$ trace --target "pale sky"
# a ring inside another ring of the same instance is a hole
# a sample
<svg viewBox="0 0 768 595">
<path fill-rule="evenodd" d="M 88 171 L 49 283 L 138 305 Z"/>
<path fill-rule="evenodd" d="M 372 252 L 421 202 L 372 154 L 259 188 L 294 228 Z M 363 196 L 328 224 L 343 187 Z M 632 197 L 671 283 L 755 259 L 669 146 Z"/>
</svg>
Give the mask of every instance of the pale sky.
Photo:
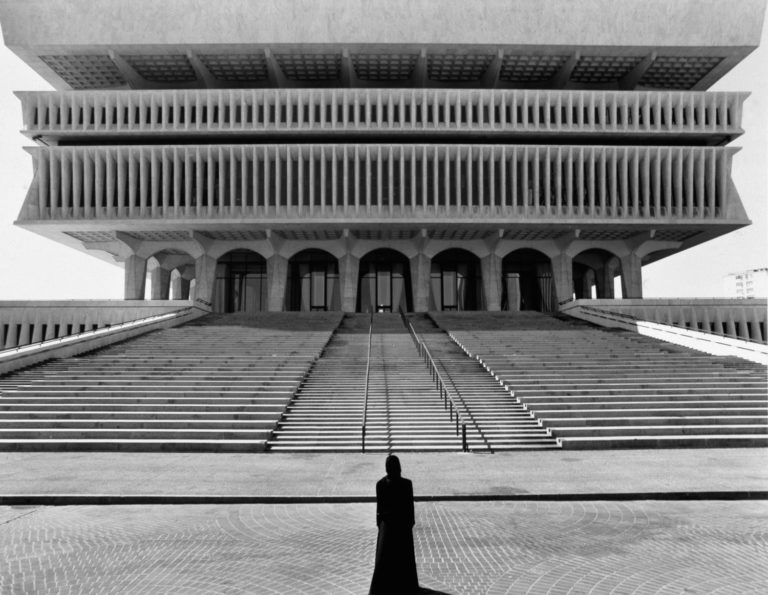
<svg viewBox="0 0 768 595">
<path fill-rule="evenodd" d="M 13 225 L 21 208 L 32 177 L 32 158 L 21 148 L 31 143 L 18 132 L 22 126 L 20 103 L 12 92 L 18 90 L 50 90 L 50 86 L 1 44 L 0 49 L 0 70 L 3 74 L 0 84 L 0 179 L 2 186 L 0 197 L 0 300 L 89 299 L 123 299 L 123 274 L 122 267 L 59 244 Z M 768 209 L 766 205 L 768 149 L 768 35 L 764 25 L 761 47 L 756 50 L 711 89 L 721 91 L 747 91 L 751 94 L 744 107 L 742 127 L 746 132 L 732 144 L 743 148 L 734 158 L 733 178 L 752 225 L 643 268 L 644 297 L 724 297 L 725 276 L 729 273 L 768 266 Z"/>
</svg>

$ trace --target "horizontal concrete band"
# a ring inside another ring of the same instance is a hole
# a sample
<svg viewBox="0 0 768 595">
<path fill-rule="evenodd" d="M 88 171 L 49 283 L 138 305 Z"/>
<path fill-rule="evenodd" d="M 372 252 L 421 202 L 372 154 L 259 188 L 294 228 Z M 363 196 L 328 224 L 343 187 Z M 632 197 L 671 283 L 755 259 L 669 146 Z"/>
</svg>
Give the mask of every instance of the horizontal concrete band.
<svg viewBox="0 0 768 595">
<path fill-rule="evenodd" d="M 93 505 L 183 505 L 198 504 L 202 505 L 217 504 L 273 504 L 376 503 L 375 496 L 296 495 L 274 496 L 212 495 L 129 495 L 35 494 L 25 495 L 0 495 L 0 506 L 70 506 Z M 768 500 L 768 490 L 735 491 L 701 491 L 577 493 L 463 494 L 415 496 L 415 502 L 471 502 L 508 501 L 626 501 L 649 500 Z"/>
<path fill-rule="evenodd" d="M 759 41 L 764 5 L 760 0 L 742 0 L 737 3 L 726 0 L 589 0 L 575 4 L 569 0 L 524 0 L 512 3 L 502 0 L 468 3 L 462 0 L 391 0 L 384 2 L 365 0 L 349 0 L 341 4 L 332 0 L 299 0 L 288 3 L 272 0 L 259 2 L 256 10 L 251 0 L 229 0 L 220 4 L 202 0 L 133 0 L 129 5 L 120 0 L 101 0 L 96 10 L 90 0 L 18 2 L 5 0 L 0 6 L 5 41 L 10 47 L 122 45 L 213 44 L 233 45 L 247 43 L 289 44 L 298 41 L 309 44 L 349 43 L 368 44 L 415 43 L 457 44 L 494 44 L 514 42 L 519 45 L 567 45 L 588 43 L 595 46 L 641 46 L 726 47 L 755 46 Z"/>
</svg>

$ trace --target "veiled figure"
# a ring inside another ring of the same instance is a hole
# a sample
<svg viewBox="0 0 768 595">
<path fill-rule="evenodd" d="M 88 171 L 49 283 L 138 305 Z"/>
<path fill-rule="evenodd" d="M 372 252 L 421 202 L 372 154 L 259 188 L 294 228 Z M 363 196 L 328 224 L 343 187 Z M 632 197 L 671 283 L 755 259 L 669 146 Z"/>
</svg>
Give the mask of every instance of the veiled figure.
<svg viewBox="0 0 768 595">
<path fill-rule="evenodd" d="M 412 529 L 415 523 L 412 481 L 401 477 L 401 467 L 398 457 L 389 455 L 385 464 L 387 475 L 376 483 L 378 536 L 376 550 L 375 567 L 369 593 L 371 595 L 419 593 Z"/>
</svg>

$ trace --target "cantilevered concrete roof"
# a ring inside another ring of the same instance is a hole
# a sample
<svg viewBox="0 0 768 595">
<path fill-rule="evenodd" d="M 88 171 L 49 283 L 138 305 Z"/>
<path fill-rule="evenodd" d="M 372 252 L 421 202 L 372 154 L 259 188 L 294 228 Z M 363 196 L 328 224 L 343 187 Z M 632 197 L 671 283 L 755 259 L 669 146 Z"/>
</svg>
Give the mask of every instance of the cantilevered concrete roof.
<svg viewBox="0 0 768 595">
<path fill-rule="evenodd" d="M 706 89 L 755 48 L 759 42 L 766 0 L 393 0 L 89 0 L 0 0 L 0 19 L 6 44 L 58 89 L 123 88 L 278 87 L 462 87 L 507 88 Z"/>
</svg>

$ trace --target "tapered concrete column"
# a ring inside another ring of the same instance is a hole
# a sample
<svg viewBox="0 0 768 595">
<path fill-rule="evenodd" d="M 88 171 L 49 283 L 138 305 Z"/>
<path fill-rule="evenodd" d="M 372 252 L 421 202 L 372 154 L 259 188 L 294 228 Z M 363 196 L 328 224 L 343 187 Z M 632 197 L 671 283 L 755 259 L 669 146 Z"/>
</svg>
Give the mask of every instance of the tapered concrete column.
<svg viewBox="0 0 768 595">
<path fill-rule="evenodd" d="M 21 324 L 21 331 L 18 337 L 17 345 L 21 346 L 26 345 L 32 342 L 32 340 L 30 324 Z"/>
<path fill-rule="evenodd" d="M 497 254 L 490 254 L 481 259 L 481 270 L 486 311 L 499 311 L 501 307 L 502 260 Z"/>
<path fill-rule="evenodd" d="M 169 295 L 170 299 L 181 299 L 181 276 L 177 276 L 175 277 L 171 277 L 170 284 Z"/>
<path fill-rule="evenodd" d="M 190 294 L 191 280 L 183 278 L 179 278 L 180 287 L 179 298 L 183 300 L 187 300 L 190 299 Z"/>
<path fill-rule="evenodd" d="M 168 300 L 170 295 L 170 288 L 171 272 L 158 266 L 151 273 L 151 300 Z"/>
<path fill-rule="evenodd" d="M 214 287 L 215 281 L 217 260 L 205 254 L 195 259 L 195 276 L 196 282 L 194 295 L 195 301 L 199 301 L 208 306 L 212 305 Z"/>
<path fill-rule="evenodd" d="M 124 295 L 126 300 L 143 300 L 145 294 L 147 259 L 132 255 L 125 260 L 125 276 Z"/>
<path fill-rule="evenodd" d="M 19 339 L 18 335 L 19 325 L 15 321 L 11 320 L 8 329 L 8 333 L 5 342 L 4 348 L 8 349 L 16 347 L 19 345 L 18 339 Z"/>
<path fill-rule="evenodd" d="M 581 281 L 580 295 L 577 291 L 577 297 L 589 299 L 593 296 L 591 290 L 593 284 L 597 287 L 597 281 L 596 276 L 593 270 L 589 269 L 584 274 Z M 598 297 L 602 297 L 600 293 L 598 293 Z"/>
<path fill-rule="evenodd" d="M 276 254 L 267 259 L 268 302 L 268 311 L 273 312 L 279 312 L 284 310 L 285 297 L 287 285 L 288 265 L 288 260 L 284 257 Z"/>
<path fill-rule="evenodd" d="M 739 331 L 738 336 L 740 339 L 749 340 L 750 336 L 749 334 L 747 314 L 746 310 L 742 309 L 740 313 L 739 327 Z"/>
<path fill-rule="evenodd" d="M 358 286 L 359 264 L 359 258 L 354 257 L 352 254 L 347 253 L 339 259 L 340 292 L 341 296 L 341 309 L 343 312 L 352 313 L 356 311 Z"/>
<path fill-rule="evenodd" d="M 43 332 L 43 325 L 39 320 L 35 319 L 33 326 L 33 329 L 31 337 L 31 343 L 38 343 L 44 340 Z M 734 331 L 734 337 L 735 335 L 735 329 Z"/>
<path fill-rule="evenodd" d="M 611 299 L 615 298 L 614 281 L 616 275 L 617 263 L 617 262 L 608 261 L 598 273 L 596 281 L 598 286 L 598 296 L 607 299 Z"/>
<path fill-rule="evenodd" d="M 430 308 L 430 283 L 431 259 L 424 254 L 420 253 L 409 260 L 413 301 L 413 308 L 414 312 L 427 312 Z"/>
<path fill-rule="evenodd" d="M 508 304 L 508 310 L 515 312 L 520 311 L 521 292 L 520 289 L 520 273 L 513 273 L 507 275 L 504 280 L 506 284 Z"/>
<path fill-rule="evenodd" d="M 558 305 L 570 301 L 573 297 L 574 290 L 573 285 L 573 268 L 572 257 L 563 252 L 551 258 L 551 260 L 555 290 Z"/>
<path fill-rule="evenodd" d="M 622 282 L 622 297 L 625 299 L 642 298 L 642 287 L 641 258 L 634 252 L 621 258 L 621 262 L 622 272 L 621 276 Z"/>
<path fill-rule="evenodd" d="M 182 300 L 188 300 L 190 293 L 190 280 L 180 276 L 173 278 L 171 278 L 168 297 L 167 299 Z"/>
<path fill-rule="evenodd" d="M 752 322 L 753 336 L 751 337 L 753 340 L 763 342 L 766 338 L 763 333 L 760 326 L 761 321 L 760 316 L 757 309 L 752 309 Z"/>
</svg>

